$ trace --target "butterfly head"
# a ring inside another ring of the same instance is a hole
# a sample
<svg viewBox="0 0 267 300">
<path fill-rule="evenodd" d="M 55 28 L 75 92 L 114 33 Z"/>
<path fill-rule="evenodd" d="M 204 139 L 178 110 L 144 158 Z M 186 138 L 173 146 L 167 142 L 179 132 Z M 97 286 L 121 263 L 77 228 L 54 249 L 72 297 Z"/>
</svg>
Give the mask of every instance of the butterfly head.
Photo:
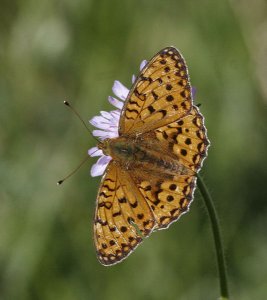
<svg viewBox="0 0 267 300">
<path fill-rule="evenodd" d="M 98 143 L 97 147 L 103 151 L 104 155 L 109 156 L 117 160 L 123 161 L 131 159 L 135 159 L 134 158 L 135 147 L 134 144 L 125 137 L 121 136 L 122 137 L 112 138 L 108 138 Z"/>
<path fill-rule="evenodd" d="M 98 149 L 102 150 L 102 151 L 106 156 L 110 155 L 110 139 L 108 138 L 104 140 L 99 142 L 97 145 Z"/>
</svg>

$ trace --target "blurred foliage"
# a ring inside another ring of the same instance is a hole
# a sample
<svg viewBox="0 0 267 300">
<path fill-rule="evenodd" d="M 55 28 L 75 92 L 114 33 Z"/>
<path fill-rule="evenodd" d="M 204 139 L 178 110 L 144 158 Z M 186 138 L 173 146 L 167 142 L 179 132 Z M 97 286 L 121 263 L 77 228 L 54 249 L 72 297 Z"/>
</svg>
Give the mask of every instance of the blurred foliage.
<svg viewBox="0 0 267 300">
<path fill-rule="evenodd" d="M 219 296 L 215 256 L 208 218 L 198 192 L 189 212 L 167 230 L 153 234 L 123 263 L 107 268 L 100 265 L 96 258 L 92 238 L 92 224 L 97 190 L 100 178 L 90 178 L 88 165 L 59 188 L 55 183 L 78 163 L 95 143 L 74 116 L 61 103 L 68 98 L 85 119 L 90 119 L 101 110 L 111 110 L 107 100 L 114 80 L 118 79 L 129 87 L 132 73 L 137 73 L 140 61 L 151 57 L 164 46 L 173 45 L 181 50 L 188 64 L 193 86 L 197 87 L 196 103 L 202 103 L 201 110 L 205 116 L 211 145 L 202 173 L 212 193 L 220 217 L 227 259 L 231 293 L 235 299 L 266 299 L 267 289 L 266 181 L 267 177 L 266 151 L 267 57 L 267 3 L 263 0 L 253 2 L 246 0 L 213 1 L 135 0 L 124 1 L 114 0 L 10 1 L 2 0 L 0 14 L 0 156 L 0 228 L 0 299 L 109 299 L 183 299 L 215 299 Z"/>
</svg>

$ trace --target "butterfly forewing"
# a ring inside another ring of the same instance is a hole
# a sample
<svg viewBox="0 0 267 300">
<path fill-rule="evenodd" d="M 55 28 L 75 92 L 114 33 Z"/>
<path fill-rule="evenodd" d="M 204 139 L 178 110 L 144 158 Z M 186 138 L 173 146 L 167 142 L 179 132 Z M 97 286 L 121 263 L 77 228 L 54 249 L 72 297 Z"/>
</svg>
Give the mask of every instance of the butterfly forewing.
<svg viewBox="0 0 267 300">
<path fill-rule="evenodd" d="M 191 89 L 186 65 L 184 59 L 177 49 L 171 47 L 167 47 L 154 56 L 143 69 L 137 78 L 127 98 L 121 113 L 119 128 L 119 134 L 143 133 L 172 122 L 182 117 L 189 112 L 192 106 Z"/>
</svg>

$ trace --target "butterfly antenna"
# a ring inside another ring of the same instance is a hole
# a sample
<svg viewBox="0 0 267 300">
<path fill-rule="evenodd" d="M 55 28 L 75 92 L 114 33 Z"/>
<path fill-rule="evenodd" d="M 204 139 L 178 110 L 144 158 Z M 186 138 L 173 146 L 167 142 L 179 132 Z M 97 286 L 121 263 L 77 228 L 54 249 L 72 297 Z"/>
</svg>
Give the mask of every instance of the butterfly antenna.
<svg viewBox="0 0 267 300">
<path fill-rule="evenodd" d="M 93 134 L 91 130 L 89 129 L 84 121 L 80 115 L 68 101 L 67 101 L 62 102 L 72 110 L 72 111 L 78 118 L 82 123 L 86 129 L 94 139 L 98 142 L 100 142 Z"/>
<path fill-rule="evenodd" d="M 90 157 L 88 154 L 81 162 L 72 172 L 62 179 L 57 182 L 57 185 L 60 185 L 67 179 L 77 172 L 81 167 Z"/>
</svg>

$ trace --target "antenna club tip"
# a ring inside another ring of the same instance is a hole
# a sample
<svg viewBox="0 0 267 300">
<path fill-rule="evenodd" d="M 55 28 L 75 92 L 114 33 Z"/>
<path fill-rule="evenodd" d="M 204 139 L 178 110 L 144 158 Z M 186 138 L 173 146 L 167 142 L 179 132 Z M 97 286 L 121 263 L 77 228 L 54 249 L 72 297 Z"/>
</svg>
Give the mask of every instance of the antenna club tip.
<svg viewBox="0 0 267 300">
<path fill-rule="evenodd" d="M 64 101 L 63 103 L 68 106 L 70 106 L 69 102 L 65 100 Z"/>
<path fill-rule="evenodd" d="M 64 180 L 59 180 L 57 183 L 58 186 L 62 184 Z"/>
</svg>

